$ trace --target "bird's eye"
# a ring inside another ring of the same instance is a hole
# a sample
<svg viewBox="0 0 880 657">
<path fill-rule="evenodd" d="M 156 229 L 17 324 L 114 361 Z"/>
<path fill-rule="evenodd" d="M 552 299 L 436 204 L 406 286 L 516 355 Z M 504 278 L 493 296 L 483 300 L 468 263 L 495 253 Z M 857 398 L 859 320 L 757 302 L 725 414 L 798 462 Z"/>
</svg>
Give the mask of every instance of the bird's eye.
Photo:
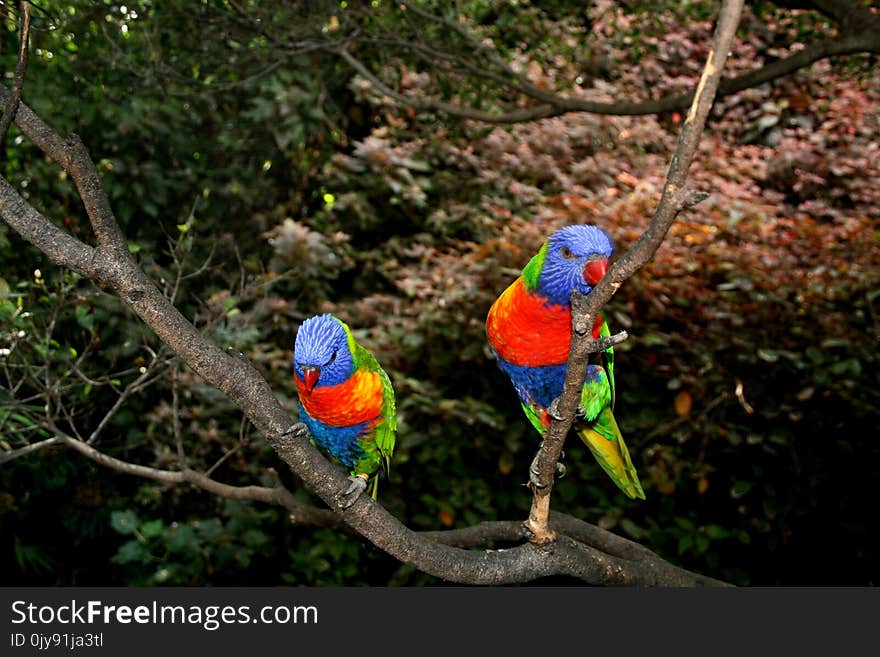
<svg viewBox="0 0 880 657">
<path fill-rule="evenodd" d="M 562 246 L 560 250 L 560 253 L 564 259 L 572 259 L 576 257 L 571 250 L 566 246 Z"/>
<path fill-rule="evenodd" d="M 327 367 L 333 363 L 336 360 L 338 351 L 334 350 L 329 360 L 325 363 L 323 367 Z"/>
</svg>

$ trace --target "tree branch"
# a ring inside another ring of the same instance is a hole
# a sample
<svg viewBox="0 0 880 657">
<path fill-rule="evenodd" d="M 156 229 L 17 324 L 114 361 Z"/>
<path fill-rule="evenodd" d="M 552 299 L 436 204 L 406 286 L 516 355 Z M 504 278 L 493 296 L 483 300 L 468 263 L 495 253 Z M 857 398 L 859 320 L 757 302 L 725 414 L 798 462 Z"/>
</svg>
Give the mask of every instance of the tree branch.
<svg viewBox="0 0 880 657">
<path fill-rule="evenodd" d="M 872 31 L 871 24 L 876 22 L 880 16 L 870 10 L 869 6 L 856 0 L 773 0 L 774 4 L 784 7 L 814 10 L 829 18 L 838 24 L 843 31 Z"/>
<path fill-rule="evenodd" d="M 724 582 L 692 573 L 668 563 L 647 548 L 565 514 L 553 513 L 552 520 L 554 527 L 563 537 L 561 548 L 552 560 L 569 568 L 568 574 L 609 584 L 629 584 L 675 586 L 728 586 Z M 341 516 L 333 511 L 317 508 L 296 500 L 290 491 L 281 485 L 272 488 L 260 486 L 233 486 L 216 481 L 202 473 L 187 469 L 173 471 L 147 467 L 111 457 L 53 427 L 57 436 L 25 448 L 31 452 L 56 444 L 62 444 L 101 465 L 118 472 L 149 479 L 168 485 L 189 485 L 223 498 L 259 502 L 284 507 L 292 524 L 323 527 L 340 530 L 347 529 Z M 524 537 L 524 529 L 521 523 L 514 521 L 482 522 L 471 527 L 451 530 L 423 532 L 417 535 L 441 545 L 468 548 L 491 545 L 498 542 L 520 543 Z"/>
<path fill-rule="evenodd" d="M 30 444 L 25 446 L 0 453 L 0 464 L 6 463 L 21 457 L 23 457 L 61 442 L 58 437 L 50 437 L 35 443 Z"/>
<path fill-rule="evenodd" d="M 10 97 L 6 100 L 0 124 L 0 160 L 5 159 L 5 140 L 9 129 L 16 115 L 20 102 L 20 98 L 23 87 L 28 55 L 30 20 L 30 2 L 23 0 L 19 1 L 20 24 L 20 42 L 16 69 Z"/>
<path fill-rule="evenodd" d="M 336 53 L 381 93 L 396 103 L 420 111 L 435 111 L 459 118 L 493 124 L 509 124 L 559 116 L 574 112 L 622 116 L 638 116 L 662 113 L 688 108 L 693 102 L 694 92 L 675 94 L 654 100 L 602 102 L 564 96 L 543 90 L 514 70 L 491 49 L 478 42 L 460 25 L 443 17 L 435 16 L 407 3 L 406 9 L 454 31 L 482 56 L 486 56 L 501 73 L 492 73 L 487 70 L 475 74 L 501 82 L 506 78 L 510 89 L 540 103 L 529 107 L 506 111 L 485 111 L 441 100 L 431 96 L 408 96 L 390 87 L 345 47 L 326 48 Z M 721 82 L 717 90 L 719 98 L 780 78 L 829 57 L 866 52 L 880 54 L 880 16 L 857 3 L 837 0 L 817 0 L 805 2 L 840 24 L 841 34 L 833 38 L 816 41 L 787 57 Z M 400 44 L 403 48 L 418 49 L 427 47 L 422 44 Z M 464 68 L 472 68 L 467 62 L 460 62 Z"/>
<path fill-rule="evenodd" d="M 685 120 L 669 168 L 659 205 L 649 226 L 633 246 L 613 264 L 605 276 L 586 297 L 576 292 L 572 293 L 572 337 L 563 391 L 557 409 L 562 419 L 554 418 L 539 451 L 536 464 L 538 479 L 543 485 L 533 487 L 533 503 L 526 525 L 531 534 L 531 540 L 539 544 L 550 542 L 556 538 L 549 521 L 549 503 L 557 461 L 579 405 L 581 392 L 587 369 L 589 355 L 600 350 L 589 330 L 598 311 L 625 282 L 652 258 L 679 212 L 705 198 L 705 194 L 691 192 L 685 189 L 688 170 L 696 152 L 701 134 L 715 95 L 743 7 L 743 0 L 725 0 L 722 5 L 708 59 L 695 93 L 695 99 Z"/>
<path fill-rule="evenodd" d="M 456 117 L 489 123 L 509 123 L 524 122 L 558 115 L 564 113 L 549 105 L 543 105 L 509 112 L 501 114 L 468 108 L 431 97 L 421 97 L 417 98 L 404 95 L 387 85 L 344 47 L 338 48 L 334 51 L 377 90 L 382 94 L 387 96 L 399 104 L 421 111 L 437 111 Z"/>
<path fill-rule="evenodd" d="M 346 474 L 326 460 L 309 441 L 297 432 L 289 432 L 291 420 L 266 381 L 247 360 L 229 355 L 206 339 L 178 311 L 131 258 L 90 159 L 78 139 L 63 140 L 22 103 L 16 118 L 17 126 L 74 177 L 98 239 L 99 248 L 93 248 L 66 234 L 28 204 L 6 180 L 0 178 L 0 217 L 19 234 L 43 251 L 53 262 L 109 285 L 187 366 L 234 401 L 306 487 L 333 509 L 337 492 L 347 484 Z M 367 496 L 361 496 L 351 508 L 333 513 L 355 531 L 392 556 L 427 573 L 454 582 L 473 584 L 500 584 L 524 582 L 551 575 L 568 575 L 592 584 L 631 584 L 676 586 L 715 585 L 719 582 L 682 570 L 630 561 L 566 537 L 550 547 L 525 544 L 508 549 L 474 551 L 446 545 L 409 529 Z M 106 467 L 167 483 L 190 483 L 220 495 L 277 502 L 277 497 L 287 498 L 283 491 L 258 487 L 229 487 L 192 470 L 165 471 L 120 461 L 66 435 L 63 443 Z M 11 92 L 0 86 L 0 100 L 7 100 Z M 308 517 L 308 512 L 299 507 L 292 514 Z"/>
<path fill-rule="evenodd" d="M 550 512 L 550 521 L 554 529 L 561 534 L 621 559 L 636 561 L 651 558 L 658 559 L 657 555 L 645 547 L 596 526 L 563 513 Z M 485 521 L 469 527 L 448 530 L 424 532 L 422 534 L 444 544 L 470 548 L 489 545 L 499 542 L 519 543 L 527 537 L 527 530 L 520 521 Z"/>
<path fill-rule="evenodd" d="M 127 250 L 127 243 L 113 213 L 96 168 L 85 146 L 77 134 L 72 134 L 65 140 L 63 149 L 59 152 L 51 153 L 53 157 L 59 160 L 63 167 L 71 176 L 83 202 L 95 235 L 101 248 L 114 256 L 114 261 L 130 266 L 135 262 Z"/>
<path fill-rule="evenodd" d="M 62 444 L 100 465 L 124 474 L 136 476 L 171 485 L 188 484 L 217 496 L 229 499 L 260 502 L 282 506 L 298 524 L 338 527 L 342 524 L 341 519 L 331 511 L 319 509 L 298 501 L 289 490 L 279 484 L 273 488 L 253 485 L 243 486 L 230 485 L 215 480 L 202 473 L 186 468 L 179 470 L 166 470 L 144 466 L 124 461 L 108 455 L 81 441 L 68 435 L 56 427 L 52 427 L 55 437 L 28 447 L 41 449 L 52 444 Z"/>
</svg>

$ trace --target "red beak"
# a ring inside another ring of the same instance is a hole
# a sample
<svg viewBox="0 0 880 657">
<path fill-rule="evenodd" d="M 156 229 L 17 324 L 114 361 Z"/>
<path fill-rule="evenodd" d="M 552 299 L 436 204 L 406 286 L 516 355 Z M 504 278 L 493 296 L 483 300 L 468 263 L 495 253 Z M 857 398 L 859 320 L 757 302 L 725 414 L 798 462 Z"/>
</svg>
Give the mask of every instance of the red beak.
<svg viewBox="0 0 880 657">
<path fill-rule="evenodd" d="M 318 381 L 321 372 L 320 367 L 312 366 L 304 366 L 303 369 L 304 381 L 307 392 L 311 393 Z"/>
<path fill-rule="evenodd" d="M 600 281 L 607 271 L 608 267 L 608 260 L 604 258 L 603 259 L 588 261 L 584 268 L 583 274 L 584 278 L 589 285 L 594 286 Z"/>
</svg>

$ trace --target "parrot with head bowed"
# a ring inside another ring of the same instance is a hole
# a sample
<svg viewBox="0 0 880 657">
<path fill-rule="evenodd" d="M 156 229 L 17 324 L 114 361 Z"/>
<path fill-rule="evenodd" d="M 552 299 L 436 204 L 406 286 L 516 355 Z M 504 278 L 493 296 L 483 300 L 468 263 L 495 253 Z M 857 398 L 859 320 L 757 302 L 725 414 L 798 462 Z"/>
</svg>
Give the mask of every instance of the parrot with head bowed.
<svg viewBox="0 0 880 657">
<path fill-rule="evenodd" d="M 613 249 L 610 238 L 600 228 L 590 225 L 571 225 L 556 231 L 524 268 L 521 274 L 491 306 L 486 323 L 487 336 L 500 368 L 510 377 L 528 419 L 543 438 L 548 431 L 555 412 L 555 402 L 562 393 L 571 339 L 571 314 L 570 297 L 573 289 L 587 295 L 605 274 Z M 628 497 L 644 499 L 645 495 L 612 411 L 614 402 L 613 347 L 592 356 L 581 393 L 579 413 L 573 426 L 576 432 L 593 454 L 601 467 Z M 593 339 L 610 336 L 610 331 L 601 313 L 597 313 L 592 331 Z"/>
<path fill-rule="evenodd" d="M 339 494 L 339 507 L 350 507 L 370 482 L 370 495 L 376 499 L 379 470 L 384 468 L 387 474 L 394 447 L 397 421 L 394 392 L 390 380 L 373 355 L 357 342 L 346 324 L 329 313 L 305 319 L 296 336 L 294 351 L 294 377 L 300 401 L 300 417 L 317 444 L 350 469 L 351 485 Z"/>
</svg>

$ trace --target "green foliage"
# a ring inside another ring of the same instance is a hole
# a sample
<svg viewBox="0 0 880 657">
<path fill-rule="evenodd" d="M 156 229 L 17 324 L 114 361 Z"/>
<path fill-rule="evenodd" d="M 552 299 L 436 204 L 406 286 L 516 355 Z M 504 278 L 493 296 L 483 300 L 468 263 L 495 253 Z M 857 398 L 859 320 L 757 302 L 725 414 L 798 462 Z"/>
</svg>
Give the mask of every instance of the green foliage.
<svg viewBox="0 0 880 657">
<path fill-rule="evenodd" d="M 272 550 L 271 538 L 262 528 L 271 522 L 276 513 L 271 510 L 260 510 L 251 505 L 227 501 L 220 512 L 220 518 L 196 519 L 165 524 L 162 519 L 143 520 L 133 509 L 111 512 L 110 523 L 113 529 L 128 540 L 120 545 L 110 562 L 121 567 L 125 579 L 135 585 L 151 586 L 160 585 L 203 585 L 211 581 L 237 581 L 241 572 L 250 570 L 255 559 L 267 557 Z"/>
<path fill-rule="evenodd" d="M 189 319 L 221 346 L 241 351 L 259 367 L 293 415 L 296 401 L 290 365 L 294 333 L 303 317 L 330 310 L 345 320 L 384 366 L 397 390 L 400 434 L 390 481 L 381 483 L 381 503 L 415 530 L 434 530 L 526 515 L 525 471 L 538 446 L 507 381 L 486 351 L 483 323 L 488 307 L 556 226 L 590 220 L 608 229 L 622 251 L 636 239 L 655 206 L 681 117 L 604 117 L 576 115 L 509 127 L 472 126 L 398 108 L 325 52 L 280 47 L 233 22 L 226 3 L 159 3 L 41 2 L 24 99 L 59 131 L 79 131 L 93 155 L 135 257 Z M 612 329 L 626 328 L 633 337 L 618 348 L 616 415 L 646 488 L 647 502 L 635 505 L 613 489 L 582 445 L 567 445 L 568 475 L 555 487 L 553 507 L 629 536 L 686 567 L 743 584 L 863 583 L 877 579 L 871 539 L 878 447 L 865 427 L 878 426 L 877 295 L 878 170 L 871 149 L 880 113 L 876 71 L 818 65 L 813 72 L 745 93 L 713 119 L 691 181 L 714 195 L 678 221 L 652 264 L 623 287 L 608 308 Z M 0 548 L 5 584 L 275 585 L 428 584 L 433 580 L 339 531 L 291 526 L 282 510 L 116 474 L 58 446 L 0 465 Z M 45 423 L 46 402 L 60 430 L 88 435 L 145 367 L 151 378 L 116 411 L 94 446 L 114 457 L 166 470 L 180 467 L 172 426 L 179 421 L 188 465 L 233 485 L 274 485 L 278 476 L 301 500 L 313 502 L 226 398 L 162 354 L 160 344 L 122 304 L 100 287 L 54 267 L 0 224 L 0 451 L 52 436 Z M 707 4 L 636 3 L 589 16 L 565 3 L 425 3 L 491 42 L 537 86 L 563 89 L 624 98 L 679 92 L 697 79 L 710 30 Z M 406 16 L 393 3 L 248 4 L 292 43 L 303 43 L 299 25 L 337 30 L 385 28 L 403 39 L 417 29 L 447 48 L 471 48 L 443 26 Z M 359 58 L 410 94 L 434 94 L 486 110 L 510 104 L 499 87 L 410 52 L 360 44 Z M 4 175 L 48 216 L 88 243 L 91 231 L 72 182 L 13 129 L 6 144 Z M 731 65 L 734 75 L 818 25 L 809 15 L 790 21 L 747 14 Z M 9 30 L 3 58 L 11 71 L 16 34 Z"/>
</svg>

